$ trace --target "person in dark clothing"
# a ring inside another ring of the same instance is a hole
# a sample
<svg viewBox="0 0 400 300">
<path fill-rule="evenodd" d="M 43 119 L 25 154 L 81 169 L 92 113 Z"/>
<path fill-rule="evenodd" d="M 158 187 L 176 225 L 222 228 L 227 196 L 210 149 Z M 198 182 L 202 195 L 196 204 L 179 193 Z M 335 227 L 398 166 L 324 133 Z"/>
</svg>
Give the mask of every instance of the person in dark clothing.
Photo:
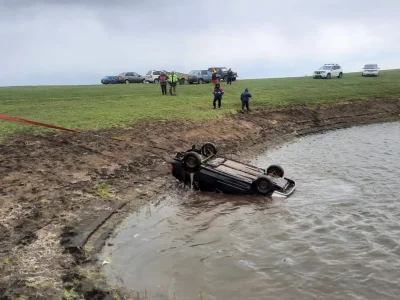
<svg viewBox="0 0 400 300">
<path fill-rule="evenodd" d="M 249 92 L 247 88 L 246 88 L 244 92 L 241 95 L 242 109 L 242 113 L 244 113 L 244 109 L 246 106 L 247 111 L 250 111 L 249 106 L 249 100 L 252 96 L 250 92 Z"/>
<path fill-rule="evenodd" d="M 167 95 L 167 84 L 168 78 L 165 74 L 163 71 L 159 77 L 159 80 L 162 92 L 163 95 Z"/>
<path fill-rule="evenodd" d="M 222 107 L 221 106 L 222 95 L 224 94 L 224 90 L 221 86 L 220 88 L 220 84 L 217 83 L 213 91 L 214 98 L 213 102 L 213 106 L 214 110 L 216 107 L 216 103 L 218 100 L 218 108 Z"/>
<path fill-rule="evenodd" d="M 233 72 L 231 69 L 230 67 L 227 73 L 227 84 L 230 85 L 232 84 Z"/>
</svg>

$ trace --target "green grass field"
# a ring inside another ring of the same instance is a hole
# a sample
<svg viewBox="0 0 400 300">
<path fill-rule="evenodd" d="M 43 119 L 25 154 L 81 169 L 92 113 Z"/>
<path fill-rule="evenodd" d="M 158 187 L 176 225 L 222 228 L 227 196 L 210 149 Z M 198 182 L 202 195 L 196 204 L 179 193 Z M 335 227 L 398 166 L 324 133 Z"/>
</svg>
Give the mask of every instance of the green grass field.
<svg viewBox="0 0 400 300">
<path fill-rule="evenodd" d="M 251 108 L 267 108 L 281 106 L 309 105 L 335 103 L 363 99 L 370 99 L 386 97 L 400 97 L 400 70 L 381 71 L 380 77 L 374 78 L 363 78 L 360 73 L 345 74 L 342 79 L 334 78 L 330 80 L 315 80 L 310 77 L 249 80 L 238 80 L 231 86 L 221 83 L 225 90 L 221 110 L 212 110 L 212 84 L 194 85 L 187 84 L 177 87 L 177 96 L 162 96 L 159 84 L 102 85 L 84 86 L 48 86 L 26 87 L 8 87 L 0 88 L 0 113 L 13 116 L 75 129 L 92 130 L 119 126 L 128 126 L 141 119 L 161 119 L 165 120 L 178 118 L 191 119 L 203 119 L 212 118 L 230 113 L 236 113 L 240 106 L 240 93 L 247 87 L 253 95 L 250 105 Z M 42 132 L 47 129 L 43 128 L 0 120 L 0 140 L 19 131 Z"/>
</svg>

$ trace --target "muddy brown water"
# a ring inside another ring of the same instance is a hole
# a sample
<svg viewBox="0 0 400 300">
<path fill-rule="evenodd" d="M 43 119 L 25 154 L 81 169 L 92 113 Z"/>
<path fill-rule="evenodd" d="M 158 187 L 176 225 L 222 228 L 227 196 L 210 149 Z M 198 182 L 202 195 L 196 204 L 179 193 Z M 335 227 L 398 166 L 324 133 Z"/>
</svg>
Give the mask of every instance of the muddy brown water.
<svg viewBox="0 0 400 300">
<path fill-rule="evenodd" d="M 195 192 L 179 186 L 174 191 L 146 206 L 123 222 L 114 237 L 110 239 L 102 254 L 102 259 L 110 258 L 112 263 L 103 265 L 109 283 L 139 292 L 142 298 L 153 299 L 399 299 L 400 289 L 400 206 L 399 201 L 400 153 L 400 122 L 357 127 L 304 137 L 291 142 L 251 160 L 254 164 L 265 167 L 271 163 L 279 163 L 284 167 L 286 175 L 297 182 L 297 190 L 289 198 L 240 196 Z"/>
</svg>

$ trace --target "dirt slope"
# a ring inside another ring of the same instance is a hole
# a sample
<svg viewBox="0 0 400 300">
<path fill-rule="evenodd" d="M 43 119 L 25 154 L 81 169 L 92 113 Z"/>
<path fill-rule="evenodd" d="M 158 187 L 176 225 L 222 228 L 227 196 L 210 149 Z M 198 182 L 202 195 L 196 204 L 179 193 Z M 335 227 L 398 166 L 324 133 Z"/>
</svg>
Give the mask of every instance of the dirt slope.
<svg viewBox="0 0 400 300">
<path fill-rule="evenodd" d="M 86 279 L 85 269 L 93 271 L 90 256 L 101 248 L 104 238 L 121 218 L 155 194 L 159 194 L 173 182 L 167 163 L 175 151 L 189 148 L 194 143 L 199 144 L 209 141 L 216 142 L 222 153 L 243 158 L 244 154 L 255 153 L 275 143 L 300 135 L 354 125 L 400 119 L 400 99 L 382 99 L 309 109 L 301 107 L 252 112 L 248 114 L 240 114 L 216 120 L 196 122 L 179 121 L 169 122 L 141 122 L 128 129 L 116 129 L 94 133 L 102 137 L 83 134 L 60 133 L 43 136 L 19 135 L 0 146 L 0 299 L 16 299 L 20 296 L 38 299 L 58 299 L 59 295 L 75 295 L 79 292 L 86 298 L 104 299 L 111 294 L 106 287 L 99 287 Z M 109 217 L 111 211 L 116 213 L 100 231 L 96 231 Z M 87 239 L 95 241 L 87 243 Z"/>
</svg>

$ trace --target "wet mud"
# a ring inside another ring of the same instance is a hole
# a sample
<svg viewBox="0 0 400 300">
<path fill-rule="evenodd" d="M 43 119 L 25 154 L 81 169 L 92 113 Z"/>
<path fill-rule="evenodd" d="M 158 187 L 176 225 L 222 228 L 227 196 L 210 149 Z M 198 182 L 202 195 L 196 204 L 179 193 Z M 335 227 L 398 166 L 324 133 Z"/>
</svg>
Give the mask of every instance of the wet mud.
<svg viewBox="0 0 400 300">
<path fill-rule="evenodd" d="M 152 121 L 140 122 L 129 128 L 90 132 L 82 134 L 60 133 L 41 135 L 19 134 L 8 140 L 0 146 L 0 299 L 16 299 L 20 297 L 40 299 L 59 299 L 62 294 L 65 299 L 79 296 L 89 299 L 111 299 L 118 290 L 105 285 L 96 254 L 102 247 L 106 239 L 120 221 L 156 195 L 161 195 L 174 185 L 168 163 L 175 151 L 188 148 L 192 145 L 212 141 L 218 145 L 220 152 L 233 158 L 244 159 L 297 136 L 356 125 L 396 120 L 400 120 L 400 99 L 376 99 L 372 101 L 355 101 L 351 103 L 310 108 L 297 107 L 255 111 L 248 114 L 240 114 L 203 122 L 183 121 Z"/>
</svg>

